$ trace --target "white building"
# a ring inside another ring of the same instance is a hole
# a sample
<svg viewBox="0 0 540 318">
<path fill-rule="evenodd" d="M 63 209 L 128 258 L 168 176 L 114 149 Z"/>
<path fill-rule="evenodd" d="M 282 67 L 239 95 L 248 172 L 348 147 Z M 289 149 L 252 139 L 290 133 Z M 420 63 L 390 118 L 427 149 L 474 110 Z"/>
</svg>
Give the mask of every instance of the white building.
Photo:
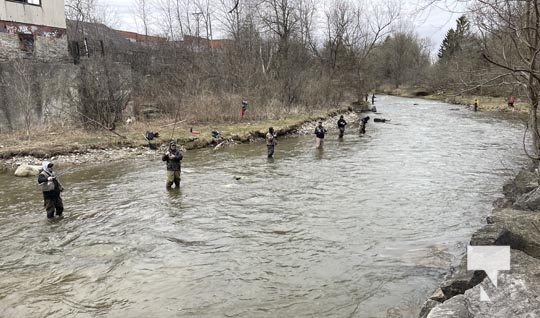
<svg viewBox="0 0 540 318">
<path fill-rule="evenodd" d="M 8 60 L 21 57 L 46 61 L 62 59 L 68 56 L 66 29 L 66 23 L 64 7 L 64 0 L 0 0 L 0 60 Z"/>
</svg>

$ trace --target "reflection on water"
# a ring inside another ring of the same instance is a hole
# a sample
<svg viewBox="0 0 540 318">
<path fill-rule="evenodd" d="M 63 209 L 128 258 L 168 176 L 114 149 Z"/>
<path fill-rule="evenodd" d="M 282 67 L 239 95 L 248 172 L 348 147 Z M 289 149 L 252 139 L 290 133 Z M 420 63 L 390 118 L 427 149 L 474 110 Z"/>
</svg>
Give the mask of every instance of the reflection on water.
<svg viewBox="0 0 540 318">
<path fill-rule="evenodd" d="M 472 232 L 482 224 L 493 200 L 500 195 L 501 184 L 525 159 L 520 156 L 521 125 L 516 121 L 502 121 L 489 115 L 466 111 L 450 111 L 451 105 L 421 100 L 379 97 L 376 108 L 391 122 L 367 124 L 367 135 L 359 137 L 354 129 L 347 129 L 344 139 L 337 141 L 337 131 L 331 130 L 322 150 L 315 149 L 314 136 L 281 138 L 273 159 L 267 159 L 264 142 L 216 150 L 208 149 L 186 152 L 180 190 L 165 190 L 165 169 L 157 153 L 155 160 L 134 159 L 127 162 L 91 167 L 63 176 L 66 217 L 59 222 L 47 222 L 36 180 L 0 175 L 0 239 L 0 317 L 387 317 L 393 313 L 412 318 L 427 294 L 433 290 L 450 264 L 461 254 Z"/>
</svg>

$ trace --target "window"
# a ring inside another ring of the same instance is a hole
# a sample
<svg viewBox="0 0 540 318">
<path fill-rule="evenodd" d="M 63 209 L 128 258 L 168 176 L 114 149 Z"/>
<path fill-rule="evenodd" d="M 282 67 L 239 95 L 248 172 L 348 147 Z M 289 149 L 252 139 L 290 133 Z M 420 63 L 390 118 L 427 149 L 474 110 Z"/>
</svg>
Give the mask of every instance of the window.
<svg viewBox="0 0 540 318">
<path fill-rule="evenodd" d="M 17 2 L 25 4 L 35 5 L 37 6 L 41 6 L 41 0 L 9 0 L 7 1 Z"/>
<path fill-rule="evenodd" d="M 34 38 L 33 34 L 19 34 L 19 48 L 23 51 L 31 53 L 34 51 Z"/>
</svg>

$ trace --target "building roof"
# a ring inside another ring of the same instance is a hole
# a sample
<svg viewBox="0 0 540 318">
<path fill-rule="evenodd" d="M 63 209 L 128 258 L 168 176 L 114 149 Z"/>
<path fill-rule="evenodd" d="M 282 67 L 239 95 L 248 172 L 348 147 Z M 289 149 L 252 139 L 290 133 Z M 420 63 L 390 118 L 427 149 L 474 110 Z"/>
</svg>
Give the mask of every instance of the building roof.
<svg viewBox="0 0 540 318">
<path fill-rule="evenodd" d="M 105 45 L 114 47 L 121 50 L 128 50 L 132 48 L 132 44 L 130 41 L 123 37 L 116 31 L 100 23 L 80 22 L 82 21 L 67 20 L 67 29 L 68 39 L 71 41 L 81 41 L 85 39 L 92 41 L 103 41 Z"/>
</svg>

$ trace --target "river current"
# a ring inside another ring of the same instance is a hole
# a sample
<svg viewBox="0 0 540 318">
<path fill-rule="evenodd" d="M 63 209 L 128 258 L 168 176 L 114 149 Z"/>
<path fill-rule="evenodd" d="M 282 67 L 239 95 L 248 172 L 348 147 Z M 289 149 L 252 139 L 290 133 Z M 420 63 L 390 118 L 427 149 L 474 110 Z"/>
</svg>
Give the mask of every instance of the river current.
<svg viewBox="0 0 540 318">
<path fill-rule="evenodd" d="M 165 190 L 165 168 L 158 152 L 154 158 L 134 158 L 118 163 L 90 166 L 63 175 L 65 219 L 52 222 L 46 220 L 41 194 L 35 179 L 0 175 L 0 317 L 405 317 L 415 317 L 423 301 L 436 287 L 450 266 L 458 262 L 473 232 L 483 225 L 495 199 L 502 196 L 502 183 L 526 162 L 521 143 L 524 126 L 522 121 L 433 101 L 382 96 L 375 101 L 379 113 L 369 116 L 390 119 L 385 123 L 368 122 L 366 135 L 360 138 L 353 127 L 348 127 L 344 140 L 338 142 L 336 129 L 332 126 L 322 151 L 316 150 L 314 136 L 281 137 L 273 161 L 267 161 L 265 143 L 244 144 L 227 148 L 186 151 L 183 166 L 181 191 Z"/>
</svg>

